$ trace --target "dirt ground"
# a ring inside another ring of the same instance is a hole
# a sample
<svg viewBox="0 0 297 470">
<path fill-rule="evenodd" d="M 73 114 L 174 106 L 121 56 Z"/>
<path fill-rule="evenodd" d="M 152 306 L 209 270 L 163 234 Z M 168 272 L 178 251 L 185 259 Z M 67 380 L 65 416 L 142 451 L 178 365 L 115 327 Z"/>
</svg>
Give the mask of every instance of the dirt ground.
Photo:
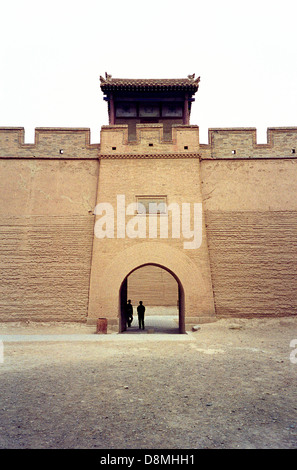
<svg viewBox="0 0 297 470">
<path fill-rule="evenodd" d="M 297 338 L 297 318 L 292 318 L 239 320 L 222 319 L 214 323 L 200 325 L 200 330 L 184 335 L 133 335 L 102 335 L 99 341 L 4 342 L 4 361 L 0 365 L 0 448 L 19 449 L 76 449 L 222 449 L 297 448 L 297 393 L 296 389 L 297 363 L 289 359 L 294 357 L 294 347 L 290 346 L 291 341 Z M 33 334 L 78 334 L 87 336 L 94 333 L 94 327 L 77 324 L 32 324 L 0 324 L 0 335 Z"/>
</svg>

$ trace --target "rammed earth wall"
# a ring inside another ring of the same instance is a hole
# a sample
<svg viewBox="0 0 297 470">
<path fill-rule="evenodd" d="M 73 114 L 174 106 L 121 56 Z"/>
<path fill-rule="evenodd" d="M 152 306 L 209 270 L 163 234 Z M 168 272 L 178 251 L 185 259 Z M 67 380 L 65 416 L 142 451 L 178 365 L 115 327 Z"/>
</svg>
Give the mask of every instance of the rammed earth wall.
<svg viewBox="0 0 297 470">
<path fill-rule="evenodd" d="M 99 270 L 126 249 L 139 246 L 140 240 L 114 240 L 112 245 L 107 245 L 111 240 L 94 240 L 94 208 L 101 196 L 107 195 L 111 202 L 116 194 L 126 194 L 128 203 L 134 201 L 136 195 L 166 195 L 170 201 L 203 202 L 203 245 L 197 251 L 183 250 L 181 240 L 171 240 L 168 246 L 186 256 L 203 276 L 193 287 L 198 293 L 203 289 L 204 315 L 210 309 L 213 295 L 216 316 L 290 315 L 297 313 L 297 296 L 295 290 L 297 278 L 296 244 L 297 188 L 297 170 L 295 152 L 297 148 L 297 128 L 278 128 L 268 130 L 268 144 L 256 144 L 256 129 L 210 129 L 209 144 L 199 144 L 199 128 L 195 126 L 174 126 L 172 141 L 163 140 L 162 125 L 138 125 L 135 142 L 128 142 L 127 126 L 103 126 L 100 144 L 90 144 L 90 131 L 86 129 L 36 129 L 35 144 L 24 144 L 24 132 L 22 128 L 0 128 L 0 253 L 0 314 L 3 321 L 27 319 L 40 320 L 86 321 L 90 307 L 90 283 L 92 266 Z M 156 279 L 148 276 L 150 267 L 138 271 L 137 283 L 146 282 L 146 295 L 150 295 L 150 278 L 153 303 L 158 302 L 156 294 Z M 167 276 L 161 291 L 159 302 L 164 304 L 164 289 L 170 285 Z M 97 285 L 95 272 L 93 289 L 104 289 L 103 285 Z M 182 273 L 189 283 L 191 278 L 183 268 Z M 94 316 L 100 311 L 93 300 Z M 197 302 L 197 317 L 202 306 Z M 163 255 L 166 260 L 166 240 Z M 192 308 L 191 317 L 196 315 Z"/>
</svg>

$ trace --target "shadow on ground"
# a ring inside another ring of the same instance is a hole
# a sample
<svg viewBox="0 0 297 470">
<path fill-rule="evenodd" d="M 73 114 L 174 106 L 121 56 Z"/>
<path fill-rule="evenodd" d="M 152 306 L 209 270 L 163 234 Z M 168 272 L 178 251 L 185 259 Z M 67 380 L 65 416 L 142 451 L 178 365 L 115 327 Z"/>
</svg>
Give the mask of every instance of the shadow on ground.
<svg viewBox="0 0 297 470">
<path fill-rule="evenodd" d="M 135 334 L 151 334 L 155 333 L 170 334 L 179 334 L 179 330 L 178 317 L 177 315 L 149 315 L 145 317 L 145 330 L 139 329 L 137 314 L 133 320 L 132 324 L 125 332 L 121 333 L 126 335 Z"/>
</svg>

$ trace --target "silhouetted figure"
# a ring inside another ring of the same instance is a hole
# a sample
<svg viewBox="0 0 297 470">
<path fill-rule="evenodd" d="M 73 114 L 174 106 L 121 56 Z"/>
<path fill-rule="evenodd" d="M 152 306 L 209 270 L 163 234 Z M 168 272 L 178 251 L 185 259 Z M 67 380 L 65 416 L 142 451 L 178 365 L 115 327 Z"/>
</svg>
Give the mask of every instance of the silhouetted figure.
<svg viewBox="0 0 297 470">
<path fill-rule="evenodd" d="M 133 307 L 131 303 L 131 300 L 128 300 L 128 302 L 126 306 L 126 320 L 128 327 L 130 327 L 133 320 Z"/>
<path fill-rule="evenodd" d="M 139 306 L 138 304 L 137 310 L 139 325 L 139 329 L 145 329 L 144 322 L 145 306 L 144 306 L 142 301 L 139 301 Z"/>
</svg>

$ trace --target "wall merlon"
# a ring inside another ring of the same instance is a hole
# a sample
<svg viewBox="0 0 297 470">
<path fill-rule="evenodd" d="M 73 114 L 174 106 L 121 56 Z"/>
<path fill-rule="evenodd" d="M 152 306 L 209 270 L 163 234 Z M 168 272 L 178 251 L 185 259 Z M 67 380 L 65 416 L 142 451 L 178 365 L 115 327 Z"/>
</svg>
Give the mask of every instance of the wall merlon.
<svg viewBox="0 0 297 470">
<path fill-rule="evenodd" d="M 32 158 L 71 159 L 79 159 L 98 158 L 100 144 L 90 144 L 90 129 L 86 128 L 36 128 L 34 143 L 30 144 L 24 142 L 24 128 L 5 128 L 0 128 L 0 158 Z"/>
</svg>

